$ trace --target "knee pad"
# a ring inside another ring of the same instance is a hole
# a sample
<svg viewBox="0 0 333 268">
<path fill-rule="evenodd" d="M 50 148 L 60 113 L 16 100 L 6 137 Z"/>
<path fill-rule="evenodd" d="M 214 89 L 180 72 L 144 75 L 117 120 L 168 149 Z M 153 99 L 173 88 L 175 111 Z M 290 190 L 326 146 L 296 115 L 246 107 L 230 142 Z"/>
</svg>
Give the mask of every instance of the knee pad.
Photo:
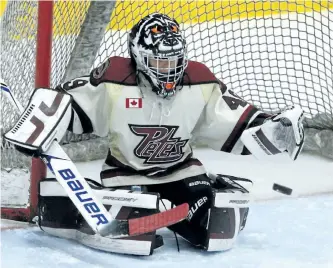
<svg viewBox="0 0 333 268">
<path fill-rule="evenodd" d="M 202 188 L 198 191 L 192 196 L 191 200 L 188 200 L 189 206 L 189 212 L 187 217 L 186 220 L 190 222 L 199 222 L 200 220 L 200 225 L 204 225 L 206 226 L 208 218 L 207 216 L 209 208 L 211 207 L 214 199 L 214 191 L 212 187 L 208 186 Z"/>
<path fill-rule="evenodd" d="M 245 193 L 250 191 L 253 185 L 253 183 L 251 180 L 244 178 L 237 177 L 229 175 L 217 174 L 208 174 L 212 181 L 212 187 L 218 190 L 222 190 L 232 192 L 241 192 Z"/>
</svg>

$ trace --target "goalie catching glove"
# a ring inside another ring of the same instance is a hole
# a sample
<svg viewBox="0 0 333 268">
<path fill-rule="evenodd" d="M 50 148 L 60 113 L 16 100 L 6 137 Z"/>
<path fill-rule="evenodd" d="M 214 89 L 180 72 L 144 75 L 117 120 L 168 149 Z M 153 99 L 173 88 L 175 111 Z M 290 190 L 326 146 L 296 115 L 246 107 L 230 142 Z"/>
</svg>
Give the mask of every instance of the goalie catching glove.
<svg viewBox="0 0 333 268">
<path fill-rule="evenodd" d="M 264 158 L 268 155 L 274 155 L 286 151 L 293 160 L 297 158 L 304 144 L 304 130 L 302 122 L 303 120 L 303 110 L 298 107 L 290 107 L 284 111 L 273 116 L 265 120 L 263 124 L 259 126 L 247 129 L 242 133 L 241 140 L 248 150 L 256 157 L 260 159 Z"/>
<path fill-rule="evenodd" d="M 33 93 L 26 108 L 13 128 L 4 135 L 4 138 L 9 142 L 15 145 L 16 149 L 27 155 L 37 157 L 43 152 L 47 151 L 53 140 L 60 141 L 65 134 L 66 131 L 71 119 L 71 106 L 72 98 L 70 95 L 49 89 L 41 88 L 37 88 Z"/>
</svg>

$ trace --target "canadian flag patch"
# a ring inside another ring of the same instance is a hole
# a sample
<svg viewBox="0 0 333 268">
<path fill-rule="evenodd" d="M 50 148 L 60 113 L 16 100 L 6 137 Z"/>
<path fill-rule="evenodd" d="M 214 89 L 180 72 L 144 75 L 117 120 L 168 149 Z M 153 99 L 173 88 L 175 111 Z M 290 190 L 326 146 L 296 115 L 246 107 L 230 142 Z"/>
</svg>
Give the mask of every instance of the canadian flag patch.
<svg viewBox="0 0 333 268">
<path fill-rule="evenodd" d="M 142 98 L 126 98 L 126 108 L 142 108 Z"/>
</svg>

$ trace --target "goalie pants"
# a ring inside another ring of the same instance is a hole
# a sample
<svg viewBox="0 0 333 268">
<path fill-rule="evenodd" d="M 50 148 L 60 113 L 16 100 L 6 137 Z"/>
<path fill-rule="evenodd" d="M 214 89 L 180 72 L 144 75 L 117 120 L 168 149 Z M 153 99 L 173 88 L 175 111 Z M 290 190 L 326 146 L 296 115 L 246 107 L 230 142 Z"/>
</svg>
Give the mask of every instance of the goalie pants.
<svg viewBox="0 0 333 268">
<path fill-rule="evenodd" d="M 214 200 L 213 189 L 211 185 L 211 181 L 205 173 L 201 175 L 187 178 L 183 180 L 163 184 L 149 185 L 147 187 L 149 192 L 158 192 L 162 199 L 166 199 L 175 205 L 179 205 L 183 203 L 188 203 L 190 208 L 187 219 L 168 228 L 180 235 L 185 239 L 194 245 L 199 246 L 203 246 L 206 244 L 207 236 L 208 213 L 213 204 L 212 204 Z"/>
</svg>

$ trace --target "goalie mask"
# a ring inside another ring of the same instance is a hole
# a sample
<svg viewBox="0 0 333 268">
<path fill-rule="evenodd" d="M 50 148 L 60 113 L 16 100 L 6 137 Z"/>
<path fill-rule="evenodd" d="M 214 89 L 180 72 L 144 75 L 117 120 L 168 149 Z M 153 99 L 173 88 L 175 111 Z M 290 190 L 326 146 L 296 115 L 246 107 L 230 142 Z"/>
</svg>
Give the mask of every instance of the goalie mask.
<svg viewBox="0 0 333 268">
<path fill-rule="evenodd" d="M 176 87 L 183 76 L 184 70 L 187 66 L 187 60 L 186 41 L 182 36 L 179 29 L 179 25 L 176 21 L 165 15 L 157 13 L 155 13 L 145 17 L 135 25 L 129 34 L 128 42 L 130 55 L 136 66 L 137 72 L 142 72 L 152 86 L 153 91 L 160 96 L 165 97 L 169 97 L 174 95 L 176 91 Z"/>
</svg>

